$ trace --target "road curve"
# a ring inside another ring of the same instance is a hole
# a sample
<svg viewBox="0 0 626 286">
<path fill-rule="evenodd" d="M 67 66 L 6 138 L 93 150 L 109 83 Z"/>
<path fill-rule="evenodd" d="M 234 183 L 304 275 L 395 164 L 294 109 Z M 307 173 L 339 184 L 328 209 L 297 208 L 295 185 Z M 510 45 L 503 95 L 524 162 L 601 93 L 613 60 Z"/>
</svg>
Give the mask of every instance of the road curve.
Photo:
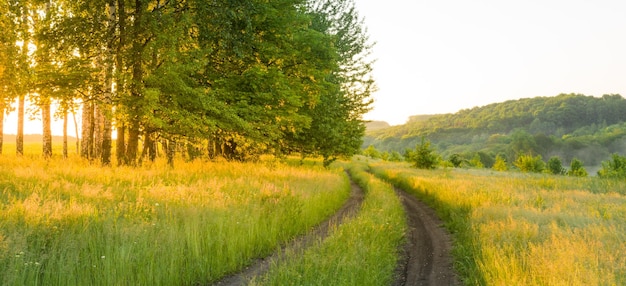
<svg viewBox="0 0 626 286">
<path fill-rule="evenodd" d="M 362 189 L 355 183 L 351 179 L 351 195 L 344 205 L 331 217 L 317 226 L 311 231 L 289 242 L 276 251 L 271 255 L 267 257 L 258 259 L 245 269 L 238 273 L 228 276 L 214 284 L 221 286 L 235 286 L 244 285 L 253 278 L 260 276 L 269 270 L 270 265 L 274 262 L 284 260 L 286 253 L 293 253 L 302 254 L 306 248 L 310 247 L 317 241 L 322 240 L 328 236 L 331 228 L 340 225 L 348 218 L 354 217 L 358 212 L 364 199 L 365 195 Z"/>
</svg>

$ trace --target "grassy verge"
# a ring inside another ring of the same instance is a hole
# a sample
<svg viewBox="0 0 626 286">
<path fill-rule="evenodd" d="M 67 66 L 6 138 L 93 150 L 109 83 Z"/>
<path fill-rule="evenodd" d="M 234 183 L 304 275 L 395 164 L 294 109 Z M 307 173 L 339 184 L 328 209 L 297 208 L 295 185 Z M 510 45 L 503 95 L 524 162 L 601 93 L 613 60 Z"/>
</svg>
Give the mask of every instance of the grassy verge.
<svg viewBox="0 0 626 286">
<path fill-rule="evenodd" d="M 265 277 L 261 278 L 252 284 L 274 285 L 391 285 L 396 264 L 399 247 L 402 242 L 405 229 L 405 219 L 402 206 L 390 185 L 384 183 L 365 172 L 362 166 L 352 164 L 349 171 L 354 179 L 366 191 L 366 196 L 360 212 L 358 216 L 337 227 L 335 231 L 324 241 L 306 251 L 304 255 L 297 257 L 290 257 L 289 262 L 274 266 Z"/>
<path fill-rule="evenodd" d="M 47 161 L 26 157 L 3 155 L 0 159 L 0 285 L 174 285 L 207 284 L 241 268 L 255 257 L 269 253 L 280 243 L 306 231 L 336 211 L 349 196 L 349 181 L 340 169 L 328 171 L 318 167 L 296 168 L 274 162 L 253 164 L 196 162 L 192 163 L 177 162 L 174 170 L 161 162 L 140 168 L 94 166 L 77 159 Z"/>
<path fill-rule="evenodd" d="M 626 285 L 626 182 L 593 178 L 573 178 L 558 176 L 467 170 L 439 170 L 431 171 L 410 169 L 404 164 L 371 164 L 375 173 L 421 198 L 435 208 L 455 237 L 454 255 L 456 267 L 467 285 Z"/>
</svg>

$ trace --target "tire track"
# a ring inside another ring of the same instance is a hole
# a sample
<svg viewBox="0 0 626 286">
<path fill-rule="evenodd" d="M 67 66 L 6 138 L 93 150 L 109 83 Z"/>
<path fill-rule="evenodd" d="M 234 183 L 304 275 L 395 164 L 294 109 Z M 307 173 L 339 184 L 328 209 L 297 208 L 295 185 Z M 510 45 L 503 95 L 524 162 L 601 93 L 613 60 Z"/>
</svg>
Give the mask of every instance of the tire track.
<svg viewBox="0 0 626 286">
<path fill-rule="evenodd" d="M 240 272 L 226 277 L 214 284 L 221 286 L 235 286 L 247 284 L 252 278 L 261 276 L 268 271 L 271 264 L 286 260 L 286 253 L 302 254 L 305 250 L 316 242 L 325 239 L 329 234 L 331 229 L 341 224 L 347 219 L 355 216 L 359 211 L 365 195 L 362 189 L 351 179 L 351 194 L 347 201 L 332 217 L 316 226 L 313 230 L 289 242 L 268 257 L 256 259 L 252 264 Z"/>
<path fill-rule="evenodd" d="M 442 223 L 433 210 L 415 197 L 396 187 L 395 190 L 396 194 L 400 197 L 406 213 L 408 226 L 407 231 L 407 241 L 401 252 L 401 256 L 396 271 L 396 279 L 393 286 L 406 285 L 434 285 L 438 286 L 449 285 L 460 285 L 453 269 L 452 259 L 450 253 L 452 246 L 450 235 L 441 227 Z"/>
</svg>

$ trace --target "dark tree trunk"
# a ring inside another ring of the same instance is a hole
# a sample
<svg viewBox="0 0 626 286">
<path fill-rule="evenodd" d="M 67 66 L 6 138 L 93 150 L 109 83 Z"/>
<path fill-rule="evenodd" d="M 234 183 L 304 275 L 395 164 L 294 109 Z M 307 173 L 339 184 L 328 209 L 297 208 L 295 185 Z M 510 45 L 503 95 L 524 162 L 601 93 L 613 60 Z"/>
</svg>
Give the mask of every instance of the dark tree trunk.
<svg viewBox="0 0 626 286">
<path fill-rule="evenodd" d="M 144 44 L 142 40 L 142 36 L 144 27 L 142 25 L 144 9 L 143 0 L 135 0 L 135 9 L 133 25 L 133 36 L 131 64 L 132 68 L 131 97 L 129 109 L 130 117 L 129 135 L 126 156 L 127 164 L 132 165 L 137 165 L 137 155 L 139 143 L 141 113 L 143 100 L 142 89 L 142 83 L 144 74 L 143 69 L 143 62 Z"/>
<path fill-rule="evenodd" d="M 91 159 L 100 158 L 102 153 L 103 137 L 103 125 L 104 117 L 102 108 L 103 108 L 101 103 L 99 104 L 94 104 L 94 111 L 93 134 L 93 151 Z"/>
<path fill-rule="evenodd" d="M 112 141 L 112 124 L 108 114 L 103 115 L 103 125 L 102 144 L 102 148 L 101 160 L 102 164 L 107 166 L 111 164 Z"/>
<path fill-rule="evenodd" d="M 137 165 L 137 156 L 139 141 L 139 137 L 140 133 L 138 119 L 135 119 L 131 124 L 128 135 L 129 135 L 125 161 L 126 165 L 130 165 L 133 166 Z"/>
<path fill-rule="evenodd" d="M 167 164 L 171 167 L 173 168 L 174 166 L 174 161 L 176 146 L 176 142 L 173 140 L 169 140 L 169 141 L 166 148 L 166 152 Z"/>
<path fill-rule="evenodd" d="M 125 143 L 126 145 L 125 138 L 126 129 L 124 123 L 119 123 L 117 127 L 116 151 L 117 162 L 118 166 L 122 165 L 126 163 L 126 152 Z"/>
</svg>

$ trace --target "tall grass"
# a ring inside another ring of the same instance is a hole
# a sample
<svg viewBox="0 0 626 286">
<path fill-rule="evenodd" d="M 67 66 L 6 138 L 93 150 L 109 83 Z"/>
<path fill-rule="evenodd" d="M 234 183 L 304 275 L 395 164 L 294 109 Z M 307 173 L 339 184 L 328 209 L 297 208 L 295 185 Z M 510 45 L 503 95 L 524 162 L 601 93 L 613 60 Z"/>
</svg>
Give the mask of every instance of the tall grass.
<svg viewBox="0 0 626 286">
<path fill-rule="evenodd" d="M 626 285 L 626 182 L 593 178 L 572 178 L 559 176 L 481 171 L 443 170 L 430 171 L 411 169 L 406 165 L 374 164 L 374 172 L 420 197 L 436 209 L 455 237 L 454 252 L 456 267 L 467 285 Z"/>
<path fill-rule="evenodd" d="M 327 170 L 320 167 L 297 168 L 274 162 L 250 164 L 219 162 L 176 162 L 177 169 L 171 169 L 161 162 L 138 168 L 93 166 L 79 159 L 41 161 L 28 156 L 21 158 L 4 154 L 0 159 L 0 285 L 176 285 L 207 284 L 242 268 L 254 258 L 272 252 L 278 245 L 307 230 L 335 212 L 349 196 L 349 181 L 341 169 Z"/>
<path fill-rule="evenodd" d="M 403 240 L 406 224 L 402 206 L 390 185 L 384 183 L 365 172 L 362 166 L 352 164 L 350 168 L 351 175 L 366 192 L 366 196 L 358 216 L 337 227 L 328 238 L 305 252 L 303 256 L 291 256 L 287 263 L 275 265 L 266 276 L 253 283 L 265 285 L 390 285 L 393 281 L 393 275 L 397 264 L 399 247 Z"/>
</svg>

